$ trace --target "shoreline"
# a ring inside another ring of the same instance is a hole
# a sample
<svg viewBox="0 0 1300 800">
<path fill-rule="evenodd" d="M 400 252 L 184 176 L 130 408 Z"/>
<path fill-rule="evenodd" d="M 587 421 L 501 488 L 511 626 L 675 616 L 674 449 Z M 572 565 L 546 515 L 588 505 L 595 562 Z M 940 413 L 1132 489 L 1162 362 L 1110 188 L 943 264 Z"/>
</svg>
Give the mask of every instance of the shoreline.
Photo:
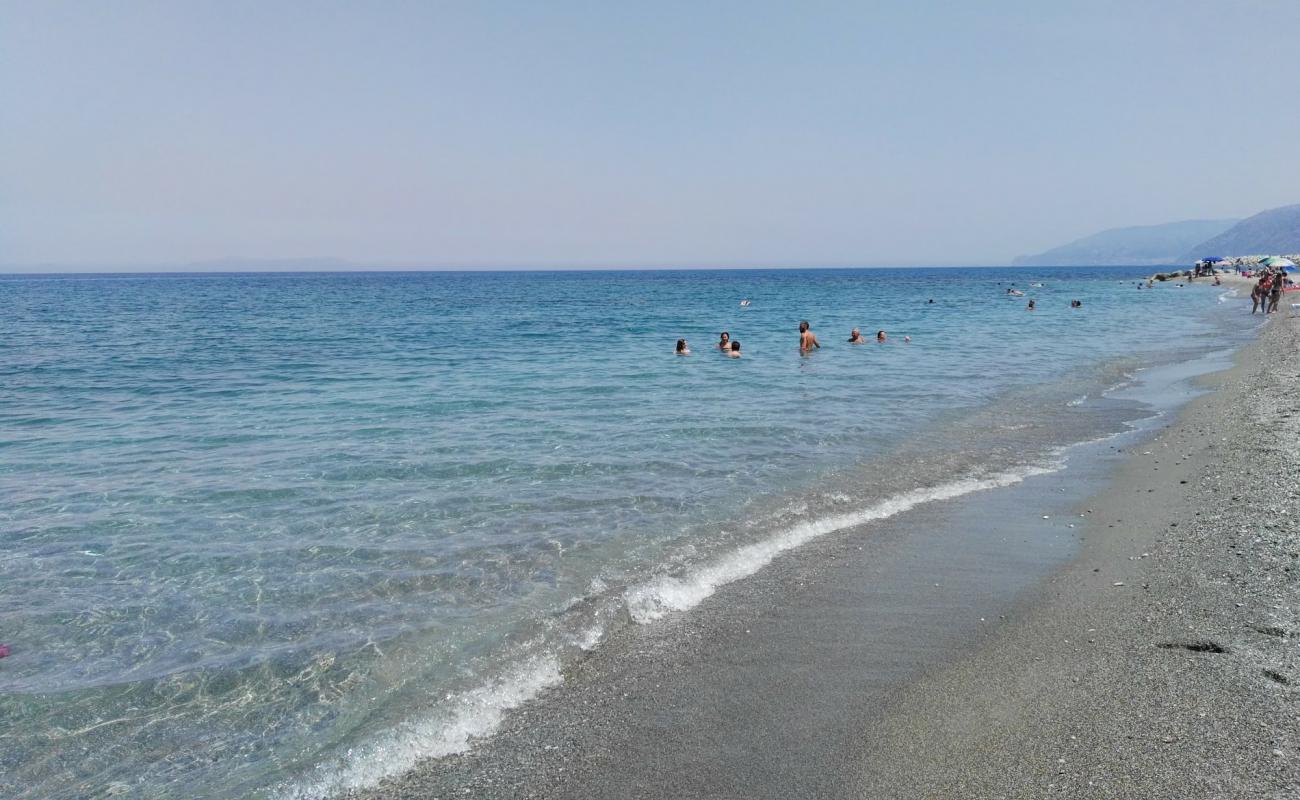
<svg viewBox="0 0 1300 800">
<path fill-rule="evenodd" d="M 957 663 L 900 691 L 864 743 L 857 794 L 866 797 L 1044 797 L 1294 797 L 1300 789 L 1300 720 L 1286 707 L 1300 699 L 1300 658 L 1291 642 L 1296 635 L 1300 507 L 1290 485 L 1300 473 L 1300 440 L 1287 401 L 1300 386 L 1294 354 L 1300 343 L 1300 324 L 1281 315 L 1237 355 L 1232 370 L 1207 377 L 1217 390 L 1189 404 L 1167 428 L 1123 464 L 1106 490 L 1089 501 L 1107 526 L 1090 530 L 1080 555 L 1032 595 L 998 634 Z M 1282 413 L 1284 425 L 1263 430 L 1252 421 Z"/>
<path fill-rule="evenodd" d="M 1060 582 L 1102 558 L 1101 579 L 1153 562 L 1145 557 L 1131 563 L 1113 531 L 1097 522 L 1069 535 L 1060 530 L 1025 563 L 1008 565 L 1006 552 L 988 559 L 976 547 L 944 565 L 927 558 L 925 546 L 946 546 L 917 532 L 951 523 L 957 509 L 984 508 L 983 518 L 1005 520 L 1011 511 L 1004 488 L 1001 501 L 970 499 L 907 513 L 870 527 L 870 557 L 864 556 L 859 532 L 812 544 L 771 564 L 762 574 L 726 588 L 692 612 L 610 642 L 566 673 L 565 685 L 510 713 L 497 734 L 466 753 L 428 762 L 353 797 L 414 798 L 466 794 L 477 797 L 779 797 L 798 790 L 809 796 L 999 796 L 1009 791 L 965 777 L 987 760 L 982 744 L 991 719 L 1009 724 L 1000 700 L 1036 687 L 1037 706 L 1010 716 L 1025 730 L 1043 713 L 1079 695 L 1063 686 L 1011 687 L 978 672 L 1005 656 L 997 674 L 1043 681 L 1062 672 L 1041 670 L 1032 621 L 1044 615 L 1090 613 L 1088 602 L 1112 598 L 1136 581 L 1113 577 L 1100 598 L 1075 597 L 1078 607 L 1061 611 Z M 1125 519 L 1136 521 L 1140 513 L 1167 514 L 1168 507 L 1148 502 L 1170 473 L 1129 454 L 1104 467 L 1108 488 L 1082 503 L 1091 509 L 1116 488 L 1145 496 Z M 1221 390 L 1183 406 L 1170 429 L 1143 437 L 1146 451 L 1167 445 L 1172 431 L 1197 430 L 1210 439 L 1223 434 L 1197 415 L 1202 406 L 1238 403 Z M 1239 373 L 1289 324 L 1275 324 L 1236 354 L 1237 367 L 1210 380 Z M 1027 774 L 1016 767 L 1049 739 L 1038 733 L 994 772 L 1001 776 Z M 993 529 L 1029 540 L 1044 526 L 1020 521 Z M 1053 781 L 1025 778 L 1026 797 L 1040 796 Z M 953 737 L 953 718 L 967 721 L 969 738 Z M 976 622 L 974 607 L 999 618 L 999 623 Z M 1021 499 L 1045 496 L 1043 486 L 1021 492 Z M 942 590 L 927 594 L 932 577 L 943 583 Z"/>
</svg>

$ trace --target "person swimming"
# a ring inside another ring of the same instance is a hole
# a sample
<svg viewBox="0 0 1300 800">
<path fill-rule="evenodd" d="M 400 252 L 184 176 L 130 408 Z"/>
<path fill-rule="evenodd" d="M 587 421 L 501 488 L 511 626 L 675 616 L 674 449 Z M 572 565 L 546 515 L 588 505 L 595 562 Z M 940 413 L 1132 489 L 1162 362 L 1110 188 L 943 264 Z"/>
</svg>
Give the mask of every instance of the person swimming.
<svg viewBox="0 0 1300 800">
<path fill-rule="evenodd" d="M 799 322 L 800 340 L 800 352 L 809 352 L 815 349 L 820 349 L 820 345 L 814 333 L 810 329 L 810 324 L 806 321 Z"/>
<path fill-rule="evenodd" d="M 1031 312 L 1035 310 L 1035 299 L 1030 299 L 1027 305 L 1026 310 Z"/>
<path fill-rule="evenodd" d="M 1078 308 L 1082 307 L 1082 303 L 1079 299 L 1075 299 L 1071 301 L 1071 308 Z"/>
<path fill-rule="evenodd" d="M 717 345 L 717 349 L 725 351 L 728 350 L 730 337 L 727 331 L 720 332 L 720 340 Z"/>
<path fill-rule="evenodd" d="M 887 333 L 883 330 L 879 330 L 876 336 L 877 343 L 885 343 L 887 340 Z"/>
<path fill-rule="evenodd" d="M 690 355 L 691 352 L 688 347 L 687 340 L 678 338 L 675 351 L 677 355 Z"/>
<path fill-rule="evenodd" d="M 910 335 L 905 335 L 903 339 L 904 343 L 910 343 L 911 339 Z"/>
<path fill-rule="evenodd" d="M 727 356 L 733 358 L 741 358 L 741 346 L 739 341 L 731 341 L 729 350 L 725 351 Z"/>
<path fill-rule="evenodd" d="M 850 343 L 857 344 L 865 343 L 866 341 L 860 333 L 859 329 L 855 328 L 851 332 L 850 338 L 846 341 Z"/>
</svg>

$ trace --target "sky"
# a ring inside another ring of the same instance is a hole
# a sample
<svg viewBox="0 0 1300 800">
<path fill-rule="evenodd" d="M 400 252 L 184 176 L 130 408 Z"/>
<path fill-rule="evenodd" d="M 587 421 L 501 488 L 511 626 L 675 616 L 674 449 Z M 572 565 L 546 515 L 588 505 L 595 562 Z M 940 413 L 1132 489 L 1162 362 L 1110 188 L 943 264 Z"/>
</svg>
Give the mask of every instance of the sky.
<svg viewBox="0 0 1300 800">
<path fill-rule="evenodd" d="M 357 266 L 450 268 L 795 266 L 996 264 L 1107 228 L 1187 219 L 1243 217 L 1272 206 L 1300 203 L 1300 103 L 1296 103 L 1300 2 L 1105 2 L 761 2 L 275 2 L 16 2 L 0 0 L 0 265 L 7 269 L 202 268 L 206 262 L 331 258 Z"/>
</svg>

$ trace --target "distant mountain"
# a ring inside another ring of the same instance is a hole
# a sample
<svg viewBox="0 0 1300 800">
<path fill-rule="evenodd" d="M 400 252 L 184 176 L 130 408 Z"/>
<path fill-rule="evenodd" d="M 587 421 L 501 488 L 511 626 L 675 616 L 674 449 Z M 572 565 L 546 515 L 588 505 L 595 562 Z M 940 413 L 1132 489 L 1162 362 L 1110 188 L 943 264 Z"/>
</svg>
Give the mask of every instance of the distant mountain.
<svg viewBox="0 0 1300 800">
<path fill-rule="evenodd" d="M 1223 233 L 1235 224 L 1238 220 L 1191 220 L 1164 224 L 1111 229 L 1100 232 L 1038 254 L 1018 257 L 1012 262 L 1018 266 L 1142 265 L 1166 265 L 1180 263 L 1182 254 L 1200 242 Z"/>
<path fill-rule="evenodd" d="M 1191 263 L 1208 256 L 1226 256 L 1261 255 L 1300 252 L 1300 205 L 1290 205 L 1261 212 L 1247 219 L 1185 251 L 1178 263 Z"/>
</svg>

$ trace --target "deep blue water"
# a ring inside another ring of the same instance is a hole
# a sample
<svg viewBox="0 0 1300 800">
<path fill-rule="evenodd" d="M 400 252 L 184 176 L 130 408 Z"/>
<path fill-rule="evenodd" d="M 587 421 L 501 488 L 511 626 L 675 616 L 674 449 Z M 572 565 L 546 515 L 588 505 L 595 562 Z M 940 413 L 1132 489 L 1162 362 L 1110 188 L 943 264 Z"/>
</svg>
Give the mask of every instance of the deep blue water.
<svg viewBox="0 0 1300 800">
<path fill-rule="evenodd" d="M 1135 368 L 1184 356 L 1235 330 L 1241 311 L 1209 286 L 1136 288 L 1140 268 L 776 271 L 0 276 L 0 637 L 14 652 L 0 663 L 0 795 L 56 798 L 124 794 L 148 797 L 316 796 L 368 783 L 421 757 L 459 751 L 490 730 L 502 711 L 559 679 L 564 660 L 622 624 L 653 624 L 806 540 L 925 501 L 1004 484 L 1049 464 L 1058 447 L 1118 430 L 1138 410 L 1102 396 Z M 804 357 L 797 348 L 797 321 L 809 319 L 824 348 Z M 848 345 L 849 328 L 889 332 L 888 344 Z M 742 358 L 723 358 L 712 346 L 723 329 L 742 343 Z M 1005 293 L 1012 283 L 1037 300 L 1036 312 Z M 673 355 L 677 338 L 689 339 L 692 356 Z"/>
</svg>

